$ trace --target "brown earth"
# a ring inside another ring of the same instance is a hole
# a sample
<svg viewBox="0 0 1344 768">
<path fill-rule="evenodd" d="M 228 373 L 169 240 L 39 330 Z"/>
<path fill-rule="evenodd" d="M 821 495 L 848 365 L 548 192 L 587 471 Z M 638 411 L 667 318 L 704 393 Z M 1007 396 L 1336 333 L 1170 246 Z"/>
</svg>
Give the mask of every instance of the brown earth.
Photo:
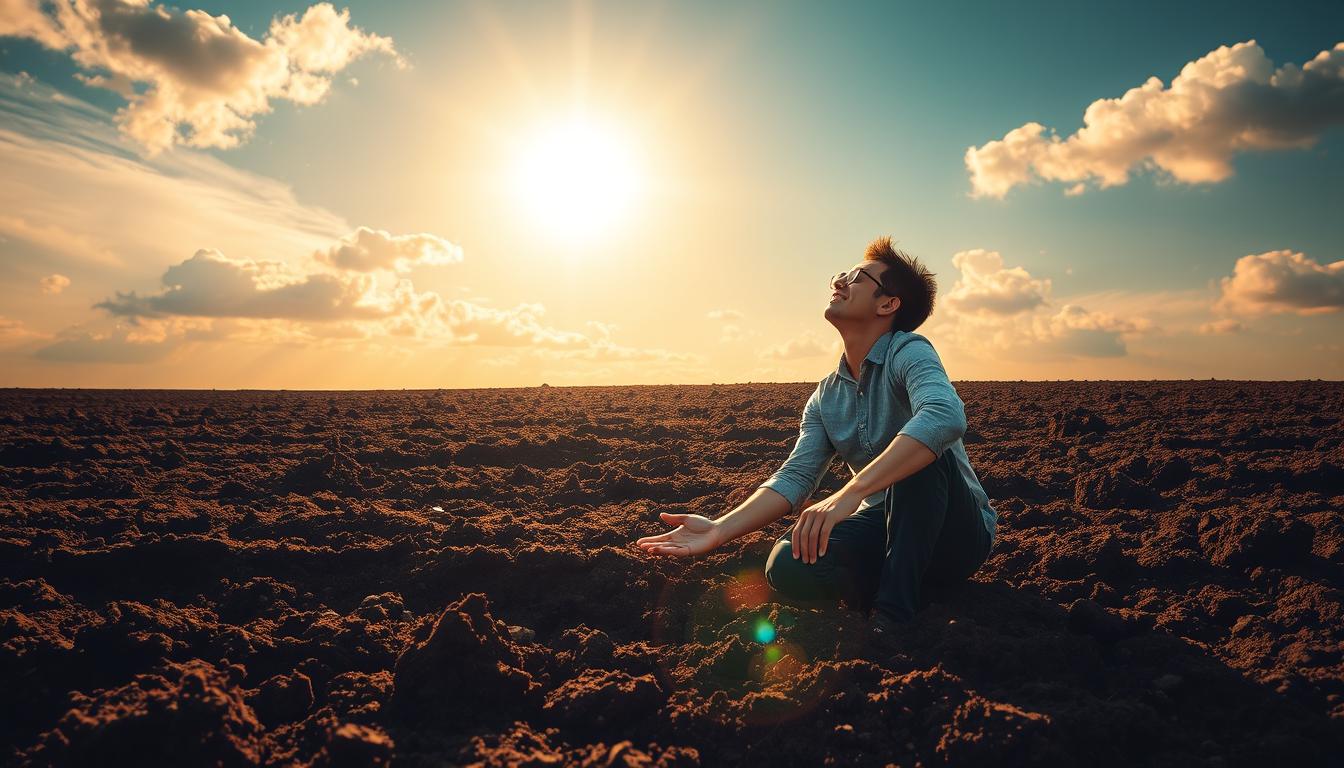
<svg viewBox="0 0 1344 768">
<path fill-rule="evenodd" d="M 334 393 L 327 392 L 0 391 L 0 761 L 19 764 L 330 765 L 849 765 L 1327 765 L 1344 753 L 1344 385 L 1336 382 L 961 383 L 969 421 L 968 452 L 1000 514 L 1000 540 L 975 580 L 927 608 L 890 656 L 868 648 L 857 612 L 785 604 L 763 581 L 764 558 L 793 516 L 693 561 L 645 556 L 633 541 L 664 530 L 659 511 L 720 515 L 748 496 L 787 456 L 810 384 Z"/>
</svg>

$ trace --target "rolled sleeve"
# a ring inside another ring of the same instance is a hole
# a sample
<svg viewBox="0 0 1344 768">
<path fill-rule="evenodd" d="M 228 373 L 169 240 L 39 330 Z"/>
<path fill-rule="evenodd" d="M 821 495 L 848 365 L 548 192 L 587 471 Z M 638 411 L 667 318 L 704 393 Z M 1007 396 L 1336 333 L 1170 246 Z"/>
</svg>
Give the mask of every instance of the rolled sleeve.
<svg viewBox="0 0 1344 768">
<path fill-rule="evenodd" d="M 912 417 L 899 431 L 897 435 L 907 435 L 926 446 L 938 457 L 964 435 L 966 428 L 964 405 L 950 382 L 938 356 L 931 344 L 922 338 L 903 345 L 896 353 L 892 368 L 896 386 L 904 387 L 909 399 Z"/>
<path fill-rule="evenodd" d="M 772 489 L 786 498 L 795 509 L 815 492 L 837 451 L 826 432 L 821 416 L 820 399 L 820 387 L 817 388 L 804 406 L 798 439 L 791 453 L 780 468 L 759 487 Z"/>
</svg>

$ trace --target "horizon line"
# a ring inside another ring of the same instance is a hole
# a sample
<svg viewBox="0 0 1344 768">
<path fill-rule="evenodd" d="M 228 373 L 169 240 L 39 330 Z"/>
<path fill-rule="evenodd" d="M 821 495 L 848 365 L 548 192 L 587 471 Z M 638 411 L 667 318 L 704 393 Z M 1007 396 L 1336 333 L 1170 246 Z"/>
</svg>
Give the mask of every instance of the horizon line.
<svg viewBox="0 0 1344 768">
<path fill-rule="evenodd" d="M 559 389 L 711 387 L 759 386 L 768 385 L 816 385 L 811 381 L 749 381 L 739 382 L 640 384 L 584 384 L 562 385 L 541 384 L 497 387 L 449 387 L 383 388 L 361 389 L 354 388 L 328 389 L 292 388 L 214 388 L 192 387 L 34 387 L 0 386 L 0 392 L 13 393 L 32 392 L 199 392 L 242 393 L 277 393 L 281 392 L 304 393 L 448 392 Z M 1211 377 L 1210 378 L 1166 379 L 972 379 L 951 380 L 953 384 L 1045 384 L 1082 383 L 1105 384 L 1167 383 L 1234 383 L 1257 384 L 1316 383 L 1344 383 L 1344 379 L 1309 378 L 1272 380 Z"/>
</svg>

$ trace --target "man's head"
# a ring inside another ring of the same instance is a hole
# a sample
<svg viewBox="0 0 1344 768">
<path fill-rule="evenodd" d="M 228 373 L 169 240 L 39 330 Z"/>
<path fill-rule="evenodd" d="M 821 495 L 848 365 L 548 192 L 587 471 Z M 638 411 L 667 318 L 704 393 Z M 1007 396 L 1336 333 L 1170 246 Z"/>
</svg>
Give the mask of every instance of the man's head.
<svg viewBox="0 0 1344 768">
<path fill-rule="evenodd" d="M 912 331 L 919 327 L 932 312 L 937 288 L 934 275 L 915 258 L 892 247 L 891 237 L 880 237 L 869 244 L 862 261 L 831 282 L 832 298 L 824 315 L 834 324 L 882 323 L 892 330 Z"/>
</svg>

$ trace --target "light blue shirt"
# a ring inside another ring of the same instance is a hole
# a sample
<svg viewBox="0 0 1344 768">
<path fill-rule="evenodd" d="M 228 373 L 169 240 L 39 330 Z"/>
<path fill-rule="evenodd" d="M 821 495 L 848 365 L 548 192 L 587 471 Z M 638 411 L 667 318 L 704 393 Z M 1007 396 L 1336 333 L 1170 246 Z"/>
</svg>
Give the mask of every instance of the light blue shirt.
<svg viewBox="0 0 1344 768">
<path fill-rule="evenodd" d="M 814 494 L 837 452 L 855 475 L 872 461 L 899 435 L 907 435 L 929 448 L 938 458 L 950 449 L 960 472 L 976 500 L 992 543 L 996 539 L 997 515 L 970 464 L 962 439 L 966 429 L 964 407 L 930 342 L 920 334 L 892 330 L 877 339 L 862 363 L 858 381 L 851 375 L 842 354 L 837 370 L 821 380 L 804 407 L 798 440 L 786 461 L 762 486 L 782 494 L 796 508 Z M 886 489 L 868 496 L 860 505 L 860 510 L 883 505 Z"/>
</svg>

